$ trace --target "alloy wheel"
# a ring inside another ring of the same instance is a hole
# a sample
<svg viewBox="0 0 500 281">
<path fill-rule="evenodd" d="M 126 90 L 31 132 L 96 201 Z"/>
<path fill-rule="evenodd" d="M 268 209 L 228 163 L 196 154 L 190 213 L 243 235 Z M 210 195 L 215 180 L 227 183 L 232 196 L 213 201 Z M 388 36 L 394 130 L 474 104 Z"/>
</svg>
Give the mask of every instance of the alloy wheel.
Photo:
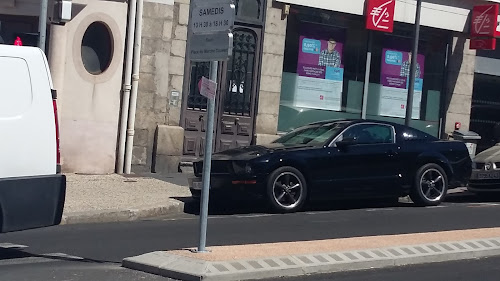
<svg viewBox="0 0 500 281">
<path fill-rule="evenodd" d="M 278 205 L 285 209 L 292 209 L 301 203 L 304 192 L 303 191 L 303 184 L 298 176 L 291 172 L 283 172 L 277 176 L 273 184 L 273 198 Z"/>
<path fill-rule="evenodd" d="M 428 169 L 423 172 L 420 181 L 420 188 L 423 196 L 429 201 L 434 202 L 441 200 L 444 195 L 445 189 L 445 177 L 439 170 L 435 169 Z"/>
</svg>

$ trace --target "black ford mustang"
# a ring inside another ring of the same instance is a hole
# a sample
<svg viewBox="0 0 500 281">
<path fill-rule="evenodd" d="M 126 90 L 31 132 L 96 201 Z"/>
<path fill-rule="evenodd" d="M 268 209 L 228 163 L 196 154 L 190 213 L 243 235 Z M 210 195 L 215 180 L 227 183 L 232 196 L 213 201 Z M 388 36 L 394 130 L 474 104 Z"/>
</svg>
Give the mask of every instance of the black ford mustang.
<svg viewBox="0 0 500 281">
<path fill-rule="evenodd" d="M 439 205 L 449 189 L 466 184 L 471 174 L 471 159 L 464 143 L 456 141 L 443 141 L 418 130 L 401 125 L 387 122 L 360 120 L 335 120 L 315 123 L 299 128 L 281 137 L 269 145 L 257 145 L 228 150 L 213 155 L 210 190 L 210 198 L 238 193 L 250 192 L 265 196 L 274 209 L 281 212 L 292 212 L 301 209 L 308 199 L 345 198 L 397 198 L 409 194 L 414 202 L 420 205 Z M 199 198 L 201 193 L 203 161 L 194 162 L 195 177 L 190 179 L 190 189 L 194 198 Z"/>
</svg>

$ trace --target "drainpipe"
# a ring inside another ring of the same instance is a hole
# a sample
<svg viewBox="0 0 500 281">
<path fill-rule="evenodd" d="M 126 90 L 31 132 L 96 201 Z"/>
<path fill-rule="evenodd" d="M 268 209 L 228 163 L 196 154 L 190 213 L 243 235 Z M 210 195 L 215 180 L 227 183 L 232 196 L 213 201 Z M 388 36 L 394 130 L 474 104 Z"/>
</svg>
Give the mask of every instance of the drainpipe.
<svg viewBox="0 0 500 281">
<path fill-rule="evenodd" d="M 134 50 L 134 42 L 136 18 L 137 4 L 137 0 L 130 0 L 129 5 L 128 27 L 127 34 L 126 56 L 125 77 L 122 92 L 123 92 L 121 108 L 121 119 L 119 135 L 119 141 L 117 165 L 116 170 L 118 174 L 122 174 L 124 171 L 124 166 L 125 152 L 128 118 L 130 99 L 130 94 L 132 86 L 131 84 L 132 76 L 132 69 Z"/>
<path fill-rule="evenodd" d="M 131 174 L 131 166 L 132 158 L 133 142 L 135 130 L 134 131 L 135 123 L 135 119 L 137 100 L 139 77 L 139 73 L 141 50 L 142 25 L 143 21 L 142 19 L 143 15 L 143 0 L 137 0 L 137 5 L 136 26 L 133 63 L 132 82 L 132 87 L 131 91 L 127 134 L 125 156 L 125 161 L 124 174 Z"/>
</svg>

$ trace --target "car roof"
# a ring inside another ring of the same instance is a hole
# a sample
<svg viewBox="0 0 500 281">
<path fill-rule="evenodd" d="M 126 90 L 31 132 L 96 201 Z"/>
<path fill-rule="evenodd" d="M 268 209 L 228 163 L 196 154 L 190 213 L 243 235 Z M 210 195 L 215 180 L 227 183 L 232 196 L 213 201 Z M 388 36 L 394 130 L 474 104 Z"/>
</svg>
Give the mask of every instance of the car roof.
<svg viewBox="0 0 500 281">
<path fill-rule="evenodd" d="M 403 125 L 387 121 L 374 120 L 370 119 L 332 119 L 330 120 L 324 120 L 307 124 L 306 126 L 309 125 L 320 125 L 339 122 L 337 123 L 348 123 L 352 124 L 361 123 L 367 123 L 365 122 L 372 123 L 385 124 L 394 126 L 399 127 L 401 126 L 406 127 Z"/>
</svg>

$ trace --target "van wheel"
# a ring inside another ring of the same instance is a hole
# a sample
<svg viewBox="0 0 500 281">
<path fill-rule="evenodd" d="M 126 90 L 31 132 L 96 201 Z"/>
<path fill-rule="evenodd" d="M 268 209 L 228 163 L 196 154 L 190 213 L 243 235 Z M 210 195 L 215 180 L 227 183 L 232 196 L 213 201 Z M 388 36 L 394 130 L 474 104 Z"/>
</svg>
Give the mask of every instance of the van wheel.
<svg viewBox="0 0 500 281">
<path fill-rule="evenodd" d="M 287 213 L 299 211 L 306 202 L 307 194 L 307 184 L 305 178 L 301 172 L 295 168 L 286 166 L 279 168 L 272 172 L 268 178 L 267 187 L 267 197 L 273 209 L 279 212 Z"/>
<path fill-rule="evenodd" d="M 425 206 L 435 206 L 440 204 L 443 200 L 447 193 L 448 187 L 448 180 L 445 172 L 439 165 L 432 163 L 424 165 L 417 170 L 413 187 L 410 194 L 412 201 L 418 205 Z"/>
</svg>

